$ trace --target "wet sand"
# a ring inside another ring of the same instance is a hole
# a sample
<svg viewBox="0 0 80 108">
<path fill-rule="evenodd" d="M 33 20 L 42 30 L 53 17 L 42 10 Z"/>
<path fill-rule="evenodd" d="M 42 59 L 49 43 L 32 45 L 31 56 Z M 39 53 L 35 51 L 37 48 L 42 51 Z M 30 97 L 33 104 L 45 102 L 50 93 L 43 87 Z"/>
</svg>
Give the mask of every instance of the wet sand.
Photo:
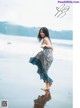
<svg viewBox="0 0 80 108">
<path fill-rule="evenodd" d="M 1 49 L 0 52 L 0 100 L 8 100 L 8 104 L 9 108 L 72 108 L 72 71 L 72 61 L 61 59 L 54 58 L 54 60 L 50 68 L 48 73 L 49 75 L 53 80 L 54 81 L 52 86 L 49 92 L 46 92 L 46 93 L 42 90 L 40 89 L 44 87 L 44 82 L 41 80 L 40 79 L 39 75 L 36 73 L 37 69 L 37 67 L 29 63 L 29 59 L 31 55 L 28 53 L 27 55 L 24 50 L 24 53 L 17 53 L 17 54 L 12 52 L 12 53 L 8 51 Z M 12 44 L 7 44 L 10 45 Z M 10 48 L 9 46 L 8 48 Z"/>
</svg>

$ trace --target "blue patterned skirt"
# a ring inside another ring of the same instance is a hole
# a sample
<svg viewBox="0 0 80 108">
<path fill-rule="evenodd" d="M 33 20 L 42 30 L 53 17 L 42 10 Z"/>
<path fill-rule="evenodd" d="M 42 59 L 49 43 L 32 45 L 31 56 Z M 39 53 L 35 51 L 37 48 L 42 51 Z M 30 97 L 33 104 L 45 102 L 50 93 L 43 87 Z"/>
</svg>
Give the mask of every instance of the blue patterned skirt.
<svg viewBox="0 0 80 108">
<path fill-rule="evenodd" d="M 31 63 L 34 65 L 36 65 L 38 68 L 37 72 L 40 76 L 40 79 L 43 79 L 44 83 L 45 81 L 51 83 L 54 81 L 48 76 L 48 70 L 51 65 L 53 60 L 53 56 L 52 52 L 53 50 L 49 48 L 44 48 L 42 52 L 41 50 L 35 57 L 31 57 L 29 61 Z"/>
</svg>

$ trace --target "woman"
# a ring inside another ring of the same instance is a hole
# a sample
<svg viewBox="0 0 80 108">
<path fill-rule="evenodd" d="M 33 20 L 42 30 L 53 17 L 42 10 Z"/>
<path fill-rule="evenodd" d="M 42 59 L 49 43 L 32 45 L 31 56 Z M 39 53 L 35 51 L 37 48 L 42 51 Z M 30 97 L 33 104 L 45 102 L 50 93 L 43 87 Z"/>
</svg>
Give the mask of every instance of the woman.
<svg viewBox="0 0 80 108">
<path fill-rule="evenodd" d="M 42 78 L 43 80 L 46 85 L 44 89 L 42 90 L 46 91 L 44 90 L 49 90 L 50 86 L 51 86 L 53 81 L 48 75 L 48 70 L 51 65 L 53 61 L 53 49 L 49 35 L 48 29 L 45 27 L 43 27 L 39 30 L 38 39 L 40 42 L 42 40 L 41 48 L 43 48 L 43 51 L 40 51 L 35 57 L 31 57 L 29 62 L 33 64 L 33 65 L 37 65 L 38 69 L 37 72 L 40 76 L 41 80 Z"/>
</svg>

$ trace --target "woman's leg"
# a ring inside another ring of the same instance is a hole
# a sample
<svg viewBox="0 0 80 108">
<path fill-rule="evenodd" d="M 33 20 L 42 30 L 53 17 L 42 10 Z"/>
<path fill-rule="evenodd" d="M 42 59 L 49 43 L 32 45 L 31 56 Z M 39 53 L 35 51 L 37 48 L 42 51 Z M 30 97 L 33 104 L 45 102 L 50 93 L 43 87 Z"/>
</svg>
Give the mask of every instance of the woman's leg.
<svg viewBox="0 0 80 108">
<path fill-rule="evenodd" d="M 48 83 L 47 81 L 43 81 L 45 82 L 45 88 L 42 90 L 49 90 L 49 87 L 51 87 L 52 83 Z"/>
<path fill-rule="evenodd" d="M 46 82 L 46 89 L 49 89 L 49 83 Z"/>
<path fill-rule="evenodd" d="M 50 88 L 52 84 L 52 83 L 48 83 L 49 85 Z"/>
<path fill-rule="evenodd" d="M 46 86 L 47 87 L 49 87 L 53 84 L 51 83 L 50 83 L 46 81 L 45 80 Z"/>
<path fill-rule="evenodd" d="M 49 84 L 46 80 L 45 82 L 45 88 L 42 90 L 49 90 Z"/>
<path fill-rule="evenodd" d="M 46 85 L 45 89 L 49 89 L 50 86 L 51 88 L 52 83 L 45 82 L 46 84 Z"/>
</svg>

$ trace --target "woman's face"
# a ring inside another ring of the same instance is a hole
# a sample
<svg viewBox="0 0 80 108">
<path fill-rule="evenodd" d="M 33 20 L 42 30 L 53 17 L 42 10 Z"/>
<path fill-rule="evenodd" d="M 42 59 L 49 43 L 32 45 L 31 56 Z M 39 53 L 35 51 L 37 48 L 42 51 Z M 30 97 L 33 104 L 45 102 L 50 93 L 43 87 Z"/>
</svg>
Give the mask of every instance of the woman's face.
<svg viewBox="0 0 80 108">
<path fill-rule="evenodd" d="M 41 29 L 40 34 L 42 38 L 46 36 L 45 35 Z"/>
</svg>

